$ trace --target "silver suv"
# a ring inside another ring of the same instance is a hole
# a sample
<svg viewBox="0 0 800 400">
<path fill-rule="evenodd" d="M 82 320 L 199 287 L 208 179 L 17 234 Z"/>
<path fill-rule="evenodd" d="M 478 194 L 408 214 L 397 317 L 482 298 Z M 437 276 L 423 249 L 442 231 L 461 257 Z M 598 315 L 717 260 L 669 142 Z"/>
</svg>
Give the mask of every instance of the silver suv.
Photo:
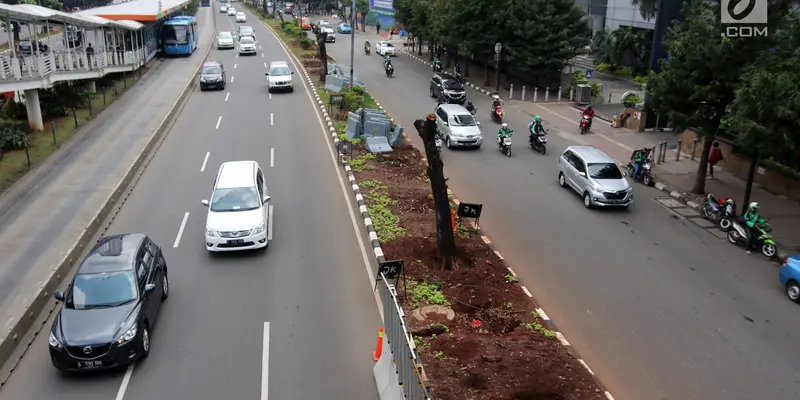
<svg viewBox="0 0 800 400">
<path fill-rule="evenodd" d="M 479 126 L 480 122 L 476 121 L 473 115 L 462 106 L 454 104 L 441 104 L 435 111 L 437 131 L 443 138 L 448 148 L 459 147 L 471 147 L 480 148 L 483 140 Z"/>
<path fill-rule="evenodd" d="M 615 161 L 603 152 L 592 146 L 569 146 L 559 158 L 559 167 L 558 182 L 561 187 L 570 187 L 583 196 L 584 205 L 587 209 L 596 206 L 613 206 L 628 207 L 633 203 L 633 193 L 632 188 L 626 178 L 626 174 L 621 171 Z"/>
</svg>

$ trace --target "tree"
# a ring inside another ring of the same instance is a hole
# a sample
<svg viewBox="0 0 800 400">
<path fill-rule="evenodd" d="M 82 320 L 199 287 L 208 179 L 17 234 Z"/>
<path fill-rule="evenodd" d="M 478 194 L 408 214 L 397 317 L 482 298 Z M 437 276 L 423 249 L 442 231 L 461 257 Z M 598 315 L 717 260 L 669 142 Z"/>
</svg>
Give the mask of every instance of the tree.
<svg viewBox="0 0 800 400">
<path fill-rule="evenodd" d="M 443 170 L 444 165 L 439 152 L 436 147 L 435 138 L 437 129 L 434 114 L 429 114 L 426 120 L 415 120 L 414 126 L 422 139 L 428 163 L 426 172 L 430 180 L 436 218 L 437 236 L 437 248 L 444 268 L 451 270 L 455 256 L 455 239 L 451 219 L 451 209 L 449 197 L 447 191 L 447 185 Z"/>
<path fill-rule="evenodd" d="M 662 72 L 651 79 L 647 86 L 649 91 L 646 103 L 656 111 L 669 117 L 677 129 L 694 128 L 704 143 L 692 192 L 698 194 L 704 193 L 706 172 L 709 152 L 722 120 L 728 108 L 733 102 L 743 72 L 753 61 L 760 49 L 768 48 L 768 38 L 727 38 L 720 35 L 723 31 L 719 18 L 719 4 L 696 1 L 683 10 L 687 18 L 670 29 L 667 35 L 669 62 L 662 61 Z M 784 7 L 774 0 L 770 5 L 770 12 L 774 16 Z"/>
<path fill-rule="evenodd" d="M 629 63 L 635 74 L 644 74 L 649 68 L 649 58 L 652 39 L 648 37 L 648 32 L 644 30 L 637 30 L 629 27 L 610 31 L 603 30 L 596 33 L 593 40 L 594 61 L 609 64 L 615 67 L 623 66 Z M 625 62 L 627 57 L 630 62 Z"/>
<path fill-rule="evenodd" d="M 366 17 L 369 10 L 369 0 L 357 0 L 355 8 L 357 13 L 361 13 L 362 17 L 362 22 L 361 24 L 362 32 L 366 31 Z M 354 19 L 355 27 L 354 25 L 353 29 L 357 29 L 357 20 Z"/>
<path fill-rule="evenodd" d="M 450 16 L 453 21 L 472 21 L 468 23 L 453 24 L 452 37 L 459 45 L 458 49 L 460 54 L 466 55 L 473 54 L 488 57 L 492 56 L 486 53 L 488 49 L 492 49 L 500 35 L 499 26 L 494 15 L 487 18 L 485 12 L 498 4 L 495 0 L 449 0 L 451 12 Z M 469 62 L 465 63 L 464 76 L 469 77 Z"/>
<path fill-rule="evenodd" d="M 632 0 L 632 5 L 639 7 L 640 14 L 645 20 L 649 20 L 657 17 L 658 8 L 660 4 L 660 0 Z"/>
<path fill-rule="evenodd" d="M 504 32 L 500 40 L 514 61 L 514 65 L 524 72 L 537 76 L 559 76 L 565 62 L 581 53 L 591 37 L 591 29 L 584 18 L 584 12 L 571 0 L 509 0 L 509 6 L 505 11 L 507 15 Z"/>
</svg>

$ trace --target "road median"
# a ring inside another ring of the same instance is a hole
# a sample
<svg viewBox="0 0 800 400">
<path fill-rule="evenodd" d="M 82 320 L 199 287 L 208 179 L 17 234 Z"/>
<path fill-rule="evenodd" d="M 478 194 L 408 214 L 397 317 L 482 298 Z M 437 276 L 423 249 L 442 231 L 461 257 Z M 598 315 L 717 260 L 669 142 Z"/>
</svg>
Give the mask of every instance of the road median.
<svg viewBox="0 0 800 400">
<path fill-rule="evenodd" d="M 360 100 L 361 89 L 344 89 L 344 96 L 357 99 L 341 112 L 329 111 L 329 93 L 319 81 L 320 60 L 311 49 L 302 49 L 300 36 L 282 29 L 279 21 L 267 20 L 267 24 L 294 54 L 298 64 L 303 66 L 302 76 L 311 86 L 318 107 L 328 127 L 333 147 L 344 141 L 350 142 L 352 154 L 339 157 L 346 172 L 378 264 L 391 260 L 403 260 L 405 276 L 398 284 L 397 291 L 402 300 L 405 326 L 411 334 L 415 352 L 425 369 L 421 374 L 422 386 L 429 382 L 433 397 L 439 399 L 489 398 L 510 399 L 541 395 L 545 392 L 563 399 L 611 399 L 611 395 L 602 388 L 584 361 L 576 357 L 569 343 L 557 329 L 547 314 L 538 306 L 499 252 L 492 248 L 490 239 L 474 225 L 460 219 L 454 221 L 457 250 L 455 267 L 444 269 L 435 244 L 436 235 L 434 207 L 426 157 L 405 138 L 391 154 L 375 155 L 366 151 L 361 140 L 348 138 L 344 131 L 347 112 L 363 107 L 386 111 L 365 92 Z M 451 210 L 457 209 L 460 202 L 451 196 Z M 405 382 L 407 388 L 418 382 Z"/>
</svg>

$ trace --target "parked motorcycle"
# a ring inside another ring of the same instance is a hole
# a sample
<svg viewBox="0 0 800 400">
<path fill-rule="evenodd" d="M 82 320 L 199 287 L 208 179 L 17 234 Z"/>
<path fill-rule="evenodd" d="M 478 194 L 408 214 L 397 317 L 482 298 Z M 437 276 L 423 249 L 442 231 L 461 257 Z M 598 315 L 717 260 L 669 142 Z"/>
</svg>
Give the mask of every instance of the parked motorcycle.
<svg viewBox="0 0 800 400">
<path fill-rule="evenodd" d="M 497 106 L 490 110 L 490 114 L 493 121 L 502 125 L 504 112 L 501 105 L 497 105 Z"/>
<path fill-rule="evenodd" d="M 498 136 L 497 141 L 499 150 L 504 154 L 508 156 L 509 158 L 511 155 L 511 147 L 512 143 L 511 140 L 509 136 L 504 136 L 501 140 L 500 136 Z"/>
<path fill-rule="evenodd" d="M 589 124 L 590 120 L 587 116 L 583 116 L 579 125 L 580 127 L 580 134 L 582 135 L 588 132 L 589 130 Z"/>
<path fill-rule="evenodd" d="M 433 62 L 433 71 L 439 73 L 437 72 L 442 72 L 442 65 L 440 61 L 437 60 Z"/>
<path fill-rule="evenodd" d="M 650 154 L 652 149 L 646 148 L 648 149 L 638 150 L 633 152 L 630 162 L 626 166 L 631 176 L 634 180 L 642 183 L 647 186 L 654 186 L 655 184 L 652 178 L 652 159 Z M 635 173 L 634 161 L 633 161 L 637 151 L 645 151 L 646 153 L 644 161 L 642 163 L 638 176 L 635 176 L 634 171 Z"/>
<path fill-rule="evenodd" d="M 389 64 L 385 66 L 385 70 L 386 76 L 390 78 L 393 76 L 394 68 L 392 64 Z"/>
<path fill-rule="evenodd" d="M 728 198 L 716 198 L 713 194 L 709 194 L 704 201 L 700 211 L 702 217 L 710 221 L 714 222 L 721 231 L 726 232 L 730 230 L 735 219 L 735 201 Z"/>
<path fill-rule="evenodd" d="M 777 252 L 776 244 L 771 235 L 771 229 L 766 222 L 763 222 L 754 226 L 754 234 L 756 238 L 753 242 L 753 246 L 755 249 L 759 249 L 764 256 L 771 258 L 775 256 Z M 730 243 L 741 246 L 746 246 L 747 238 L 747 232 L 744 227 L 744 223 L 739 221 L 732 221 L 732 227 L 728 232 L 727 238 Z"/>
</svg>

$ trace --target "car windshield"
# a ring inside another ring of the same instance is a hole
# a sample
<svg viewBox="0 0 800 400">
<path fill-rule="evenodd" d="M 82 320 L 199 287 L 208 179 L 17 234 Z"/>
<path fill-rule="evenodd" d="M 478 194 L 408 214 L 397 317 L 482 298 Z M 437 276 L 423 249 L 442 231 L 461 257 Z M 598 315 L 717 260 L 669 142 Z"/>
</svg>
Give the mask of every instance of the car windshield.
<svg viewBox="0 0 800 400">
<path fill-rule="evenodd" d="M 393 48 L 394 47 L 393 44 L 386 42 L 382 43 L 382 46 L 385 47 Z"/>
<path fill-rule="evenodd" d="M 252 28 L 248 27 L 241 27 L 239 33 L 243 35 L 247 35 L 252 34 L 253 30 Z"/>
<path fill-rule="evenodd" d="M 242 12 L 238 12 L 237 15 L 237 17 L 243 17 L 246 15 Z"/>
<path fill-rule="evenodd" d="M 222 69 L 218 66 L 214 65 L 207 65 L 209 66 L 203 66 L 202 73 L 203 74 L 220 74 Z"/>
<path fill-rule="evenodd" d="M 254 44 L 254 42 L 253 38 L 248 36 L 245 36 L 241 38 L 240 43 L 242 44 L 251 45 L 249 44 Z"/>
<path fill-rule="evenodd" d="M 271 69 L 270 68 L 269 75 L 272 76 L 283 76 L 290 75 L 290 70 L 286 67 L 275 67 Z"/>
<path fill-rule="evenodd" d="M 342 24 L 341 27 L 344 28 L 349 28 L 349 24 Z"/>
<path fill-rule="evenodd" d="M 66 302 L 67 306 L 76 309 L 83 309 L 113 307 L 121 305 L 135 300 L 137 296 L 136 279 L 131 271 L 117 271 L 119 272 L 99 273 L 77 274 L 74 280 Z"/>
<path fill-rule="evenodd" d="M 256 188 L 251 187 L 245 188 L 217 189 L 214 193 L 210 206 L 210 211 L 221 212 L 244 211 L 253 210 L 259 208 L 261 204 Z"/>
<path fill-rule="evenodd" d="M 474 118 L 471 114 L 458 114 L 453 117 L 454 121 L 454 124 L 458 126 L 476 126 L 476 122 Z"/>
<path fill-rule="evenodd" d="M 443 87 L 449 90 L 462 90 L 463 86 L 457 81 L 453 79 L 448 79 L 443 82 Z"/>
<path fill-rule="evenodd" d="M 588 166 L 588 173 L 591 178 L 598 179 L 622 179 L 623 177 L 621 172 L 615 163 L 589 163 Z"/>
<path fill-rule="evenodd" d="M 227 32 L 224 32 L 219 34 L 219 39 L 226 39 L 224 40 L 232 39 L 232 34 L 231 34 Z"/>
</svg>

